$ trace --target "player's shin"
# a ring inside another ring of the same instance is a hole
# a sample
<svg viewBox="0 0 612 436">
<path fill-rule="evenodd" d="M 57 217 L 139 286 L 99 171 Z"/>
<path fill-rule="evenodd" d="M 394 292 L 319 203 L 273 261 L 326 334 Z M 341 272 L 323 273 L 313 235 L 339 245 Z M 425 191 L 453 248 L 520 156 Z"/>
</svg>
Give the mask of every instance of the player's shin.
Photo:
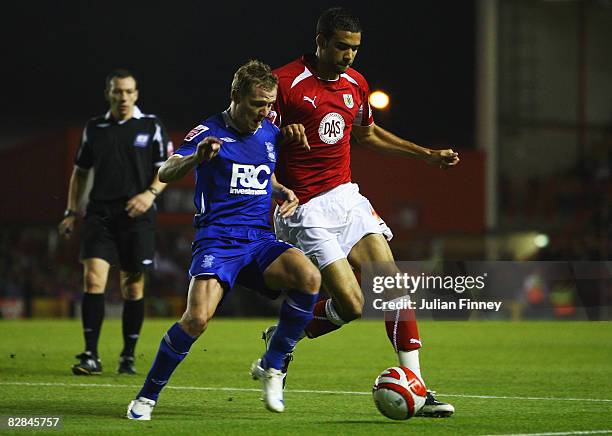
<svg viewBox="0 0 612 436">
<path fill-rule="evenodd" d="M 178 365 L 187 355 L 191 346 L 195 342 L 195 338 L 186 333 L 180 326 L 179 323 L 175 323 L 167 332 L 161 341 L 159 349 L 155 359 L 142 388 L 135 398 L 143 397 L 151 400 L 156 401 L 162 388 L 166 385 L 171 375 Z"/>
<path fill-rule="evenodd" d="M 300 338 L 307 324 L 312 318 L 312 311 L 319 294 L 309 294 L 296 291 L 289 291 L 285 300 L 282 305 L 281 309 L 279 322 L 266 352 L 263 357 L 262 366 L 268 368 L 282 369 L 286 355 L 292 352 L 297 342 Z"/>
<path fill-rule="evenodd" d="M 316 304 L 313 311 L 313 319 L 308 324 L 305 329 L 306 336 L 312 339 L 326 334 L 336 330 L 346 323 L 345 321 L 340 318 L 333 304 L 333 299 L 326 299 L 318 302 Z"/>
<path fill-rule="evenodd" d="M 414 310 L 412 309 L 402 309 L 400 310 L 386 311 L 384 312 L 387 335 L 398 355 L 400 365 L 408 368 L 421 378 L 418 350 L 422 347 Z"/>
</svg>

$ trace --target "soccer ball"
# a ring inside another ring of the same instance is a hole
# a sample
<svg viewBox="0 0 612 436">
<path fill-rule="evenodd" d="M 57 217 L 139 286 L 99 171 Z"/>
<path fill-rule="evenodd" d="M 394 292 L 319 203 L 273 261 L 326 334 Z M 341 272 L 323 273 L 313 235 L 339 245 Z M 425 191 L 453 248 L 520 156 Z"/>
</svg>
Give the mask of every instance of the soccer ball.
<svg viewBox="0 0 612 436">
<path fill-rule="evenodd" d="M 372 392 L 374 402 L 381 414 L 391 419 L 398 420 L 405 420 L 411 418 L 422 408 L 425 403 L 427 392 L 424 383 L 409 368 L 399 366 L 387 368 L 375 380 Z"/>
</svg>

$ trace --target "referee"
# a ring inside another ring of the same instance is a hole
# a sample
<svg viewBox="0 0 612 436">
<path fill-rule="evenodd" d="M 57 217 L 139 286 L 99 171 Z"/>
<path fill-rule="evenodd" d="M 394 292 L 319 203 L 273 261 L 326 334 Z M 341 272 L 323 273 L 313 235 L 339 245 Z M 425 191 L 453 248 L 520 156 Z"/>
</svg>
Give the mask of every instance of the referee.
<svg viewBox="0 0 612 436">
<path fill-rule="evenodd" d="M 153 266 L 155 234 L 155 198 L 163 191 L 165 184 L 159 181 L 157 172 L 171 148 L 164 126 L 156 116 L 143 114 L 135 104 L 138 98 L 137 83 L 132 73 L 126 70 L 116 70 L 107 75 L 105 94 L 110 107 L 105 115 L 90 119 L 84 129 L 69 186 L 67 208 L 58 227 L 60 234 L 69 239 L 74 228 L 77 210 L 85 191 L 90 170 L 94 170 L 93 182 L 83 223 L 80 258 L 84 268 L 84 293 L 82 301 L 82 321 L 86 350 L 75 357 L 80 361 L 71 368 L 75 375 L 101 374 L 102 368 L 98 353 L 98 341 L 104 314 L 104 295 L 110 266 L 119 262 L 121 291 L 124 301 L 122 324 L 124 346 L 119 359 L 118 374 L 135 374 L 134 351 L 144 318 L 144 300 L 145 272 Z"/>
</svg>

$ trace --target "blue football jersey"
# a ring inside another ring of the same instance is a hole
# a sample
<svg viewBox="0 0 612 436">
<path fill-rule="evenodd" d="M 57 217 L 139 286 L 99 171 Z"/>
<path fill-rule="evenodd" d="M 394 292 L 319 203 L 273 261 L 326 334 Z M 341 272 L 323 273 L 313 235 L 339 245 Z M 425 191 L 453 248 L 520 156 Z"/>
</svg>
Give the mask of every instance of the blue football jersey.
<svg viewBox="0 0 612 436">
<path fill-rule="evenodd" d="M 196 211 L 194 222 L 195 227 L 200 228 L 212 225 L 230 228 L 238 226 L 265 229 L 270 229 L 269 215 L 271 204 L 272 183 L 270 179 L 274 171 L 276 162 L 276 146 L 280 139 L 280 130 L 266 118 L 261 126 L 254 134 L 241 134 L 235 129 L 227 111 L 208 118 L 189 132 L 175 153 L 184 156 L 193 155 L 199 142 L 208 136 L 214 136 L 222 141 L 219 154 L 209 162 L 204 161 L 196 167 L 196 182 L 194 200 Z"/>
</svg>

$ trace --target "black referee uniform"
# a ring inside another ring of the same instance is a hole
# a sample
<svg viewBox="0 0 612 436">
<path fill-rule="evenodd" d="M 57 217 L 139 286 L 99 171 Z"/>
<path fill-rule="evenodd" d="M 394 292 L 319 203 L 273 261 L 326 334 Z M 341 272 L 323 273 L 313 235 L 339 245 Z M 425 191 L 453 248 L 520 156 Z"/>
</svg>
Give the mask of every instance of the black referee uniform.
<svg viewBox="0 0 612 436">
<path fill-rule="evenodd" d="M 88 170 L 94 168 L 93 186 L 90 193 L 82 231 L 80 259 L 101 258 L 112 264 L 119 263 L 121 270 L 129 272 L 140 272 L 149 269 L 153 264 L 155 245 L 155 204 L 145 213 L 134 218 L 129 217 L 125 209 L 127 201 L 132 197 L 146 190 L 153 180 L 158 168 L 163 164 L 171 147 L 166 130 L 159 118 L 154 115 L 143 114 L 138 107 L 134 107 L 133 117 L 125 121 L 115 121 L 109 111 L 106 115 L 90 119 L 84 129 L 80 146 L 76 155 L 75 164 L 79 169 Z"/>
</svg>

